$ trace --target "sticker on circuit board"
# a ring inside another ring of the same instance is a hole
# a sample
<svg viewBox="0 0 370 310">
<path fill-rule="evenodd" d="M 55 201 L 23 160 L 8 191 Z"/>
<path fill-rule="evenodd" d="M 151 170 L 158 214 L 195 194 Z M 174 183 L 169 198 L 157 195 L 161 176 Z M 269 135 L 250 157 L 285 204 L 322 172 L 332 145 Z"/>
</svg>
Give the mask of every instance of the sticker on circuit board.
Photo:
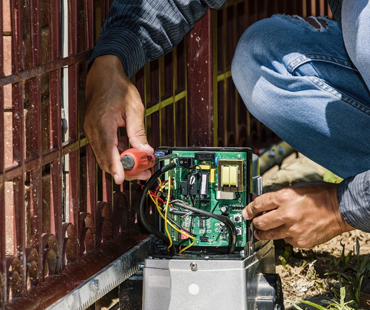
<svg viewBox="0 0 370 310">
<path fill-rule="evenodd" d="M 181 232 L 181 240 L 187 240 L 188 238 L 188 236 L 184 234 L 186 233 L 186 232 L 182 230 L 181 229 L 182 234 Z"/>
</svg>

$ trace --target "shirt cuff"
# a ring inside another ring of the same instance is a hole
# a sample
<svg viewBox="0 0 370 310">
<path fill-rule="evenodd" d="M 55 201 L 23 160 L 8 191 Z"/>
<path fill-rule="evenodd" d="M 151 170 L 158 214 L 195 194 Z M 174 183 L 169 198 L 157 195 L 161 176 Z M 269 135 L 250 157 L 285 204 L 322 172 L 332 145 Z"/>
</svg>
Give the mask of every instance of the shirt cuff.
<svg viewBox="0 0 370 310">
<path fill-rule="evenodd" d="M 338 197 L 339 210 L 345 221 L 353 227 L 366 232 L 370 232 L 370 170 L 368 171 L 346 179 L 341 183 L 339 184 L 337 197 Z"/>
<path fill-rule="evenodd" d="M 132 32 L 128 30 L 120 28 L 111 28 L 99 37 L 96 47 L 95 47 L 88 63 L 88 71 L 92 64 L 97 57 L 105 55 L 113 55 L 118 57 L 122 63 L 124 71 L 127 77 L 130 78 L 140 70 L 146 63 L 144 50 L 143 49 L 141 43 L 136 35 Z"/>
</svg>

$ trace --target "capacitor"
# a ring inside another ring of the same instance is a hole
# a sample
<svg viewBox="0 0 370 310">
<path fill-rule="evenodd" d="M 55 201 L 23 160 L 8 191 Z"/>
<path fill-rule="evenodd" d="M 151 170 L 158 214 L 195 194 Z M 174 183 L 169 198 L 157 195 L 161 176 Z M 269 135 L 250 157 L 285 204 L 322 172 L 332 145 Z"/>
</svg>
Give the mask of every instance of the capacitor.
<svg viewBox="0 0 370 310">
<path fill-rule="evenodd" d="M 223 213 L 227 213 L 229 209 L 229 206 L 225 204 L 226 205 L 222 205 L 220 208 L 220 211 Z"/>
</svg>

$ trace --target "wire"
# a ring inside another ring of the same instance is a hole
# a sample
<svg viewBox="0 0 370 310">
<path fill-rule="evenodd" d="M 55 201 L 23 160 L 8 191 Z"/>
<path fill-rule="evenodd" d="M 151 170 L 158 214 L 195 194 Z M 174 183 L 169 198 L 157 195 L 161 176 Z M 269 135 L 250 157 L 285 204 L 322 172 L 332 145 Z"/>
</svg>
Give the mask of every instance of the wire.
<svg viewBox="0 0 370 310">
<path fill-rule="evenodd" d="M 178 165 L 175 163 L 170 163 L 155 172 L 148 181 L 144 187 L 138 202 L 139 205 L 138 210 L 138 219 L 145 229 L 149 232 L 153 234 L 163 241 L 168 245 L 169 245 L 169 240 L 167 236 L 151 226 L 145 216 L 145 206 L 146 196 L 149 190 L 153 185 L 157 179 L 158 178 L 165 173 L 175 168 Z M 173 252 L 175 251 L 175 247 L 171 247 L 172 254 L 176 254 Z"/>
<path fill-rule="evenodd" d="M 221 201 L 218 201 L 212 210 L 211 213 L 214 213 L 216 209 L 220 202 Z"/>
<path fill-rule="evenodd" d="M 231 220 L 228 217 L 211 213 L 194 207 L 189 205 L 182 201 L 178 200 L 175 200 L 170 202 L 172 204 L 187 210 L 195 212 L 200 214 L 200 215 L 214 218 L 219 221 L 225 224 L 229 232 L 229 245 L 228 254 L 232 254 L 235 251 L 237 235 L 235 226 Z"/>
<path fill-rule="evenodd" d="M 170 252 L 170 248 L 172 247 L 173 243 L 171 236 L 168 229 L 168 213 L 170 197 L 171 189 L 171 185 L 169 181 L 169 183 L 167 195 L 167 199 L 165 207 L 165 230 L 169 239 L 170 243 L 168 247 L 167 248 L 168 252 Z M 169 180 L 171 180 L 171 170 L 170 172 L 169 170 L 168 175 Z M 162 185 L 161 190 L 162 188 L 163 187 L 167 185 Z"/>
<path fill-rule="evenodd" d="M 171 220 L 169 217 L 169 225 L 175 230 L 179 233 L 184 235 L 193 240 L 193 242 L 189 245 L 180 251 L 180 253 L 182 253 L 189 248 L 195 244 L 196 240 L 196 235 L 195 235 L 180 227 L 176 227 L 176 225 L 179 225 L 175 222 L 171 222 Z M 160 208 L 158 204 L 154 199 L 152 196 L 150 196 L 152 200 L 156 206 L 158 212 L 163 219 L 165 219 L 165 217 L 160 209 Z"/>
</svg>

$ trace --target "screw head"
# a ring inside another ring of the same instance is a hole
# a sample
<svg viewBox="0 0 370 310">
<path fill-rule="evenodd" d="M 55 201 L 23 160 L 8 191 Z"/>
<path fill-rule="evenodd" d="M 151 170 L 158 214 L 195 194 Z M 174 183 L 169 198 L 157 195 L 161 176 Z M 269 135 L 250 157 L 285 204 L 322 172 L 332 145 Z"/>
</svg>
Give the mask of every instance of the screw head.
<svg viewBox="0 0 370 310">
<path fill-rule="evenodd" d="M 193 263 L 190 263 L 190 267 L 192 271 L 196 271 L 197 269 L 197 264 L 195 262 L 191 262 Z"/>
<path fill-rule="evenodd" d="M 239 154 L 237 156 L 238 159 L 241 159 L 242 156 Z"/>
</svg>

